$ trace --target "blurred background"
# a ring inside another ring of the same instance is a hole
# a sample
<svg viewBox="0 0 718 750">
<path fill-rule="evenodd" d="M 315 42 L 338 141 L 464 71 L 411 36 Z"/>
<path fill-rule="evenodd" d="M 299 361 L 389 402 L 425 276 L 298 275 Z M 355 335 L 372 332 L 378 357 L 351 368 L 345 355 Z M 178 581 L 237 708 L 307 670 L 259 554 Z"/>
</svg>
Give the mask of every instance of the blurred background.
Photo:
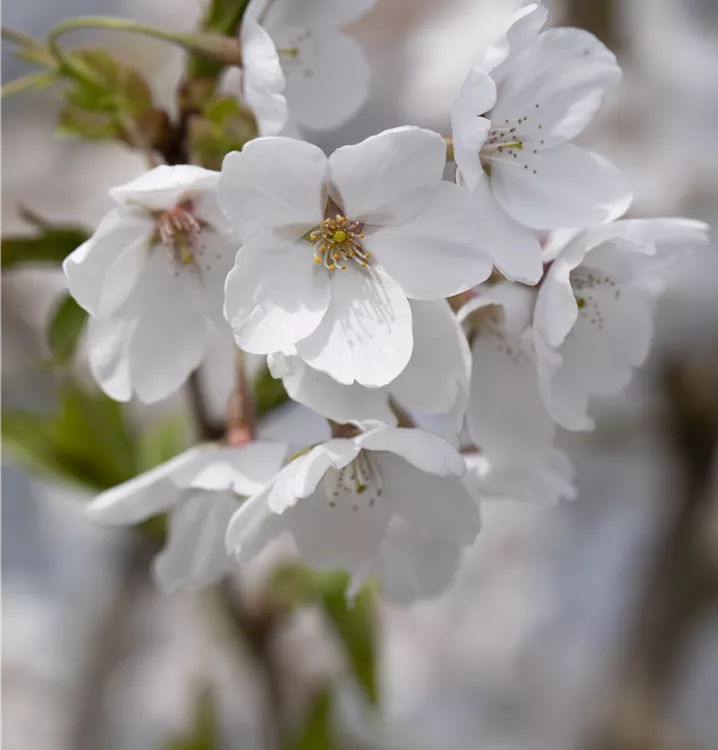
<svg viewBox="0 0 718 750">
<path fill-rule="evenodd" d="M 659 310 L 654 355 L 619 400 L 594 404 L 598 425 L 594 434 L 561 436 L 578 467 L 578 500 L 551 512 L 506 502 L 484 506 L 484 530 L 468 555 L 455 586 L 440 599 L 406 608 L 381 606 L 376 636 L 378 681 L 385 724 L 377 724 L 342 679 L 342 654 L 311 607 L 284 621 L 261 646 L 282 712 L 292 717 L 318 683 L 336 685 L 341 746 L 438 750 L 718 750 L 718 488 L 714 460 L 718 428 L 718 257 L 714 244 L 676 268 Z M 2 472 L 3 739 L 6 750 L 152 750 L 156 748 L 263 748 L 268 714 L 265 681 L 252 649 L 240 646 L 214 612 L 211 592 L 163 597 L 155 592 L 147 573 L 153 547 L 131 534 L 94 528 L 81 514 L 91 490 L 39 478 L 4 453 Z M 549 3 L 552 25 L 578 25 L 598 34 L 618 55 L 626 77 L 584 139 L 619 165 L 637 187 L 632 216 L 683 215 L 711 222 L 718 218 L 718 4 L 713 0 L 558 0 Z M 448 111 L 472 62 L 506 23 L 515 3 L 499 0 L 379 0 L 372 12 L 349 30 L 366 48 L 375 75 L 371 102 L 341 130 L 311 138 L 328 149 L 398 124 L 413 123 L 448 132 Z M 57 99 L 45 91 L 8 98 L 2 110 L 2 235 L 29 231 L 18 210 L 27 207 L 50 219 L 92 228 L 110 206 L 107 190 L 144 170 L 142 160 L 120 144 L 54 138 Z M 62 376 L 47 367 L 46 321 L 64 286 L 59 270 L 21 267 L 2 273 L 2 409 L 53 415 L 63 392 Z M 85 13 L 119 15 L 179 30 L 190 29 L 201 10 L 200 0 L 3 0 L 3 24 L 38 38 L 67 16 Z M 172 47 L 129 34 L 76 34 L 76 40 L 102 45 L 148 74 L 158 99 L 170 106 L 183 55 Z M 261 436 L 322 439 L 326 426 L 300 407 L 281 407 L 260 422 Z M 202 370 L 204 397 L 219 417 L 231 388 L 232 355 L 218 346 Z M 143 423 L 173 418 L 187 407 L 184 395 L 158 407 L 135 410 Z M 239 585 L 253 606 L 272 555 L 245 576 Z M 210 741 L 193 731 L 208 704 L 219 728 Z M 3 45 L 3 83 L 28 71 Z M 305 747 L 329 747 L 311 736 Z"/>
</svg>

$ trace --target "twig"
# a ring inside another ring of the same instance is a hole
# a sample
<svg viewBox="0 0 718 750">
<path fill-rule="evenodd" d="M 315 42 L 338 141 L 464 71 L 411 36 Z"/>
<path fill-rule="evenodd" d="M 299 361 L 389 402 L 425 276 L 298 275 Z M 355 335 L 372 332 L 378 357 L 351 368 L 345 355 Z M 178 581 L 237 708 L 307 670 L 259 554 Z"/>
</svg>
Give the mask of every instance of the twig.
<svg viewBox="0 0 718 750">
<path fill-rule="evenodd" d="M 223 428 L 215 423 L 212 419 L 207 409 L 201 390 L 201 385 L 199 377 L 199 371 L 195 370 L 190 376 L 188 380 L 188 391 L 190 399 L 190 404 L 198 432 L 202 440 L 214 441 L 222 438 L 224 433 Z"/>
<path fill-rule="evenodd" d="M 228 403 L 226 430 L 226 441 L 229 446 L 242 446 L 255 438 L 255 419 L 253 399 L 247 383 L 245 362 L 243 352 L 237 348 L 235 360 L 235 384 Z"/>
</svg>

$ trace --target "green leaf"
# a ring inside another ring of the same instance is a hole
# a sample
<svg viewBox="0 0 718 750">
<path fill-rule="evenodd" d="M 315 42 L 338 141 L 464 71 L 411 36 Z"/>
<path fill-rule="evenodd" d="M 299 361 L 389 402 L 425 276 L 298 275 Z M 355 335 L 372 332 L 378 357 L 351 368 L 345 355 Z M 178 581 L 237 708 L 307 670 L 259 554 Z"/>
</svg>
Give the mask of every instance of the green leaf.
<svg viewBox="0 0 718 750">
<path fill-rule="evenodd" d="M 289 398 L 281 380 L 273 378 L 269 370 L 265 365 L 256 376 L 252 385 L 253 392 L 257 415 L 261 417 L 286 402 Z"/>
<path fill-rule="evenodd" d="M 101 393 L 88 392 L 74 384 L 68 384 L 63 389 L 58 410 L 53 414 L 47 415 L 21 411 L 5 411 L 2 416 L 2 441 L 7 453 L 36 473 L 82 484 L 94 490 L 103 490 L 134 477 L 137 472 L 132 440 L 123 418 L 120 405 Z"/>
<path fill-rule="evenodd" d="M 317 604 L 331 625 L 343 649 L 350 669 L 371 703 L 376 705 L 378 701 L 378 689 L 376 671 L 376 646 L 374 601 L 372 588 L 366 586 L 348 603 L 346 594 L 350 581 L 349 575 L 342 571 L 328 572 L 318 572 L 299 565 L 288 565 L 277 569 L 270 590 L 280 606 L 292 607 L 310 603 Z"/>
<path fill-rule="evenodd" d="M 185 738 L 173 740 L 166 745 L 165 750 L 215 750 L 220 746 L 218 734 L 216 728 L 217 722 L 213 694 L 208 688 L 198 694 L 195 704 L 193 722 L 189 736 Z"/>
<path fill-rule="evenodd" d="M 64 93 L 64 104 L 59 114 L 58 129 L 59 134 L 78 136 L 88 139 L 117 139 L 133 144 L 133 133 L 139 131 L 149 145 L 154 142 L 142 128 L 143 124 L 157 125 L 149 116 L 154 110 L 151 90 L 142 74 L 132 67 L 117 60 L 105 50 L 87 48 L 74 51 L 69 56 L 73 70 L 79 71 L 79 75 L 71 78 L 71 85 Z"/>
<path fill-rule="evenodd" d="M 53 224 L 27 210 L 22 210 L 21 216 L 38 230 L 37 234 L 33 236 L 15 236 L 3 238 L 0 259 L 3 270 L 20 265 L 38 263 L 56 265 L 62 263 L 67 256 L 89 238 L 90 234 L 87 230 L 79 226 L 62 224 Z"/>
<path fill-rule="evenodd" d="M 59 364 L 67 362 L 73 355 L 87 320 L 87 312 L 77 304 L 72 297 L 66 295 L 55 308 L 52 313 L 47 333 L 48 342 L 54 361 Z"/>
<path fill-rule="evenodd" d="M 315 696 L 309 709 L 306 721 L 299 737 L 294 741 L 289 743 L 289 750 L 335 750 L 339 747 L 333 735 L 331 723 L 331 694 L 328 689 L 323 689 Z"/>
<path fill-rule="evenodd" d="M 193 117 L 190 122 L 188 136 L 190 153 L 194 161 L 207 168 L 219 169 L 226 154 L 234 150 L 241 150 L 246 143 L 257 136 L 257 126 L 253 114 L 231 97 L 216 97 L 207 102 L 200 116 Z"/>
</svg>

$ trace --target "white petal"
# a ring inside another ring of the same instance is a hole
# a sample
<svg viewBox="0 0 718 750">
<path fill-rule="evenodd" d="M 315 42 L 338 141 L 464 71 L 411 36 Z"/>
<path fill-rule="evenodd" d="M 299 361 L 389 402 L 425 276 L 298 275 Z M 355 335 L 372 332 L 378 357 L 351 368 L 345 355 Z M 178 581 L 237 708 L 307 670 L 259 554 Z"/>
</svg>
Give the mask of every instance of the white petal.
<svg viewBox="0 0 718 750">
<path fill-rule="evenodd" d="M 518 133 L 525 142 L 539 142 L 543 138 L 554 136 L 571 139 L 577 136 L 591 121 L 600 107 L 605 93 L 620 81 L 621 73 L 614 55 L 594 36 L 588 32 L 572 28 L 554 28 L 542 33 L 530 47 L 517 51 L 517 58 L 510 63 L 510 75 L 504 76 L 499 88 L 497 103 L 490 116 L 498 123 L 508 117 L 514 122 L 520 118 L 527 118 L 519 127 Z"/>
<path fill-rule="evenodd" d="M 442 177 L 446 159 L 446 146 L 441 136 L 431 131 L 415 127 L 405 126 L 386 131 L 371 137 L 356 145 L 345 146 L 335 151 L 329 158 L 328 178 L 334 199 L 350 219 L 371 224 L 381 225 L 398 222 L 418 214 L 431 202 Z"/>
<path fill-rule="evenodd" d="M 325 130 L 338 127 L 351 118 L 362 106 L 368 98 L 371 74 L 363 49 L 357 42 L 343 34 L 331 31 L 307 31 L 298 36 L 287 34 L 274 38 L 281 48 L 289 47 L 296 49 L 296 54 L 285 59 L 284 70 L 287 82 L 286 95 L 292 117 L 302 126 Z"/>
<path fill-rule="evenodd" d="M 418 215 L 405 223 L 397 223 L 384 227 L 368 230 L 364 245 L 372 254 L 378 263 L 401 287 L 408 297 L 420 299 L 440 299 L 463 292 L 486 280 L 491 273 L 493 265 L 489 256 L 490 246 L 484 241 L 485 231 L 474 199 L 458 186 L 446 182 L 440 184 L 431 203 Z"/>
<path fill-rule="evenodd" d="M 225 157 L 219 181 L 218 196 L 219 202 L 242 242 L 246 242 L 258 234 L 277 229 L 285 229 L 291 239 L 297 239 L 322 222 L 326 200 L 323 185 L 327 164 L 326 157 L 318 147 L 305 142 L 283 137 L 257 138 L 248 142 L 240 152 L 232 152 Z"/>
<path fill-rule="evenodd" d="M 360 269 L 351 263 L 346 270 L 331 271 L 331 302 L 324 317 L 314 333 L 296 344 L 298 355 L 312 367 L 326 373 L 339 382 L 348 385 L 355 381 L 367 387 L 378 387 L 388 384 L 403 370 L 410 358 L 412 349 L 412 332 L 411 309 L 402 289 L 386 274 L 375 268 Z"/>
<path fill-rule="evenodd" d="M 544 368 L 554 365 L 556 357 L 551 353 L 559 348 L 578 319 L 578 306 L 570 281 L 571 271 L 581 262 L 581 256 L 568 255 L 562 254 L 552 263 L 538 292 L 533 323 L 533 333 L 534 345 L 539 358 L 539 367 Z"/>
<path fill-rule="evenodd" d="M 255 116 L 260 136 L 278 135 L 283 129 L 288 119 L 288 105 L 284 94 L 285 80 L 276 48 L 270 36 L 255 20 L 245 17 L 241 23 L 240 37 L 242 49 L 242 71 L 243 97 Z"/>
<path fill-rule="evenodd" d="M 388 404 L 388 391 L 384 389 L 369 389 L 357 384 L 345 385 L 339 383 L 326 374 L 310 367 L 297 356 L 287 357 L 281 354 L 270 355 L 269 362 L 270 370 L 275 377 L 281 377 L 285 388 L 291 399 L 340 424 L 373 419 L 389 424 L 395 423 L 396 419 Z"/>
<path fill-rule="evenodd" d="M 192 475 L 199 458 L 206 450 L 201 447 L 195 447 L 160 465 L 98 495 L 86 508 L 86 513 L 95 521 L 109 525 L 132 525 L 155 515 L 165 512 L 179 503 L 181 492 L 182 479 L 188 473 Z"/>
<path fill-rule="evenodd" d="M 594 288 L 585 295 L 587 305 L 580 310 L 576 324 L 567 336 L 559 351 L 561 359 L 560 366 L 553 375 L 547 374 L 543 393 L 547 408 L 555 420 L 566 429 L 575 430 L 592 429 L 593 421 L 587 414 L 588 398 L 592 395 L 613 395 L 628 384 L 633 368 L 641 364 L 647 356 L 652 335 L 652 301 L 638 290 L 608 284 Z"/>
<path fill-rule="evenodd" d="M 239 507 L 236 496 L 229 492 L 210 492 L 195 490 L 183 492 L 182 503 L 169 514 L 167 545 L 154 560 L 153 570 L 154 578 L 163 592 L 171 593 L 179 589 L 195 589 L 207 586 L 218 581 L 233 569 L 233 563 L 225 548 L 225 535 L 230 519 Z"/>
<path fill-rule="evenodd" d="M 296 458 L 281 471 L 269 490 L 268 501 L 269 508 L 275 513 L 281 513 L 296 503 L 298 499 L 305 498 L 312 494 L 323 477 L 330 468 L 341 469 L 352 461 L 358 454 L 359 448 L 353 441 L 344 439 L 334 439 L 315 447 L 307 453 Z"/>
<path fill-rule="evenodd" d="M 164 399 L 178 389 L 201 362 L 205 351 L 207 338 L 207 319 L 196 271 L 188 267 L 177 270 L 162 252 L 153 252 L 148 259 L 143 277 L 135 293 L 133 305 L 137 320 L 129 351 L 131 381 L 139 399 L 147 404 Z"/>
<path fill-rule="evenodd" d="M 472 544 L 480 529 L 478 506 L 458 478 L 428 474 L 413 467 L 400 457 L 386 452 L 372 455 L 380 470 L 383 486 L 383 496 L 396 514 L 423 536 L 434 536 L 460 547 Z"/>
<path fill-rule="evenodd" d="M 114 209 L 103 219 L 92 237 L 67 257 L 63 263 L 63 268 L 71 294 L 81 306 L 93 315 L 105 315 L 113 313 L 134 289 L 144 265 L 145 258 L 150 249 L 150 239 L 154 225 L 151 217 L 138 209 Z"/>
<path fill-rule="evenodd" d="M 289 510 L 287 522 L 303 560 L 311 566 L 322 569 L 341 569 L 365 574 L 384 537 L 391 514 L 390 508 L 381 496 L 375 483 L 367 481 L 361 493 L 356 493 L 351 481 L 343 482 L 336 469 L 330 469 L 313 494 L 299 501 Z"/>
<path fill-rule="evenodd" d="M 282 467 L 287 451 L 287 445 L 264 441 L 255 441 L 240 447 L 225 447 L 216 449 L 208 460 L 192 479 L 189 486 L 204 490 L 219 490 L 232 489 L 237 495 L 250 496 L 259 492 L 271 482 Z"/>
<path fill-rule="evenodd" d="M 418 429 L 400 428 L 381 428 L 358 436 L 355 440 L 362 449 L 373 451 L 386 451 L 400 456 L 409 463 L 425 472 L 440 476 L 462 476 L 465 472 L 465 464 L 460 454 L 444 440 L 436 435 Z"/>
<path fill-rule="evenodd" d="M 602 157 L 569 144 L 533 153 L 529 147 L 524 148 L 515 160 L 507 155 L 493 160 L 491 182 L 494 195 L 504 210 L 516 220 L 533 229 L 552 229 L 591 226 L 616 219 L 626 211 L 632 201 L 632 188 L 617 168 Z"/>
<path fill-rule="evenodd" d="M 408 605 L 418 599 L 433 598 L 444 592 L 454 579 L 461 556 L 462 548 L 449 542 L 437 535 L 424 533 L 396 517 L 391 522 L 385 538 L 379 550 L 374 567 L 380 584 L 382 595 L 389 600 Z"/>
<path fill-rule="evenodd" d="M 496 101 L 496 85 L 487 72 L 476 65 L 469 74 L 451 111 L 451 125 L 453 140 L 455 162 L 463 177 L 469 190 L 473 191 L 484 172 L 479 153 L 487 137 L 491 122 L 483 116 L 493 107 Z"/>
<path fill-rule="evenodd" d="M 87 330 L 87 343 L 89 364 L 93 375 L 105 393 L 116 401 L 127 402 L 132 396 L 130 347 L 132 338 L 139 323 L 139 318 L 98 318 L 90 315 Z"/>
<path fill-rule="evenodd" d="M 174 166 L 160 165 L 126 184 L 112 189 L 110 194 L 114 200 L 127 206 L 138 205 L 153 210 L 169 209 L 182 199 L 196 193 L 215 188 L 219 173 L 201 167 L 190 165 L 178 165 Z"/>
<path fill-rule="evenodd" d="M 471 358 L 466 336 L 446 301 L 421 301 L 415 300 L 411 302 L 414 342 L 411 359 L 405 369 L 390 385 L 391 392 L 401 403 L 410 409 L 429 413 L 448 412 L 456 405 L 462 394 L 467 389 L 471 365 Z"/>
<path fill-rule="evenodd" d="M 199 234 L 197 252 L 197 265 L 200 271 L 200 279 L 207 316 L 222 330 L 228 330 L 228 322 L 224 315 L 225 291 L 227 276 L 234 266 L 239 243 L 233 236 L 209 230 L 204 230 Z"/>
<path fill-rule="evenodd" d="M 252 241 L 243 246 L 236 255 L 235 265 L 227 277 L 225 297 L 225 315 L 233 331 L 238 345 L 250 353 L 267 354 L 285 349 L 315 331 L 324 317 L 330 304 L 331 293 L 327 269 L 313 261 L 313 246 L 306 241 L 291 242 L 267 236 Z"/>
<path fill-rule="evenodd" d="M 339 4 L 333 0 L 304 0 L 299 4 L 294 0 L 265 0 L 256 4 L 256 8 L 249 9 L 261 14 L 264 9 L 265 14 L 264 21 L 268 29 L 274 34 L 283 28 L 292 27 L 298 29 L 336 29 L 357 19 L 363 15 L 375 4 L 377 0 L 343 0 Z"/>
<path fill-rule="evenodd" d="M 510 334 L 501 324 L 501 308 L 494 307 L 484 313 L 495 316 L 475 331 L 472 347 L 473 360 L 471 382 L 471 398 L 467 412 L 467 423 L 472 437 L 481 450 L 492 462 L 506 460 L 516 456 L 516 464 L 528 456 L 540 454 L 552 446 L 555 432 L 553 423 L 546 412 L 538 392 L 536 364 L 529 337 Z"/>
<path fill-rule="evenodd" d="M 266 489 L 254 496 L 244 501 L 231 519 L 226 530 L 225 544 L 228 553 L 234 557 L 238 563 L 246 563 L 260 553 L 266 544 L 273 539 L 279 536 L 286 527 L 284 516 L 278 515 L 270 510 L 267 501 L 270 488 Z"/>
</svg>

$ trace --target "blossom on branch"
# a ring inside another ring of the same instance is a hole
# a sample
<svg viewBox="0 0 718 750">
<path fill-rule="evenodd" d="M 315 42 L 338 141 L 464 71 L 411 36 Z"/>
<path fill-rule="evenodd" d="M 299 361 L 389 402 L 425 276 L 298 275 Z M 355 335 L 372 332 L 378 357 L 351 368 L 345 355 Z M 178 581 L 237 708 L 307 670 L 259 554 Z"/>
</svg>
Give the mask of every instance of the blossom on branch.
<svg viewBox="0 0 718 750">
<path fill-rule="evenodd" d="M 104 525 L 113 526 L 134 525 L 160 514 L 168 513 L 167 542 L 163 551 L 155 558 L 153 573 L 160 588 L 167 592 L 182 588 L 199 588 L 217 581 L 236 567 L 225 551 L 224 538 L 228 522 L 239 507 L 240 499 L 257 493 L 278 471 L 286 455 L 286 445 L 265 442 L 255 442 L 239 448 L 225 448 L 208 445 L 197 446 L 163 464 L 97 496 L 86 510 L 91 519 Z"/>
<path fill-rule="evenodd" d="M 71 295 L 91 315 L 88 327 L 88 352 L 92 372 L 105 392 L 117 401 L 128 401 L 134 391 L 142 402 L 150 403 L 163 399 L 175 391 L 200 364 L 206 351 L 208 319 L 226 328 L 222 312 L 226 276 L 233 263 L 238 243 L 215 198 L 219 173 L 184 164 L 176 167 L 161 166 L 110 192 L 118 205 L 104 218 L 91 238 L 66 258 L 63 267 Z"/>
<path fill-rule="evenodd" d="M 544 505 L 554 505 L 561 499 L 574 498 L 573 469 L 567 456 L 554 446 L 556 428 L 541 399 L 538 387 L 537 359 L 533 347 L 531 324 L 536 296 L 535 290 L 505 282 L 497 286 L 479 289 L 474 297 L 458 313 L 467 326 L 471 342 L 472 366 L 470 397 L 467 412 L 467 427 L 479 452 L 476 457 L 466 457 L 469 464 L 468 479 L 480 496 L 511 498 Z"/>
<path fill-rule="evenodd" d="M 620 80 L 621 72 L 614 55 L 590 33 L 569 27 L 541 31 L 547 12 L 540 4 L 523 7 L 504 39 L 487 51 L 482 61 L 472 69 L 451 112 L 454 154 L 460 183 L 475 195 L 500 239 L 492 248 L 494 262 L 507 278 L 534 285 L 542 275 L 541 248 L 533 230 L 591 227 L 617 218 L 627 210 L 632 198 L 632 189 L 617 168 L 603 158 L 570 143 L 585 128 L 598 110 L 606 91 Z"/>
<path fill-rule="evenodd" d="M 377 0 L 315 0 L 298 4 L 295 0 L 252 0 L 245 13 L 240 32 L 243 60 L 244 94 L 257 119 L 260 135 L 276 135 L 283 129 L 289 117 L 299 125 L 322 130 L 336 128 L 352 117 L 365 102 L 369 94 L 370 72 L 365 55 L 360 45 L 340 31 L 342 27 L 366 13 Z"/>
<path fill-rule="evenodd" d="M 653 303 L 661 286 L 660 272 L 691 248 L 708 243 L 708 227 L 703 222 L 671 218 L 621 221 L 579 233 L 561 250 L 553 261 L 539 290 L 533 326 L 533 338 L 539 358 L 540 388 L 545 405 L 557 423 L 570 430 L 591 430 L 595 423 L 587 413 L 589 396 L 612 396 L 627 385 L 634 369 L 642 364 L 648 355 L 652 336 Z"/>
<path fill-rule="evenodd" d="M 225 312 L 239 346 L 252 353 L 294 352 L 311 367 L 347 386 L 355 382 L 372 388 L 387 385 L 404 370 L 413 352 L 412 315 L 408 298 L 436 300 L 467 290 L 489 277 L 491 269 L 481 218 L 470 196 L 458 186 L 442 181 L 446 145 L 438 134 L 412 126 L 386 131 L 359 144 L 338 149 L 328 158 L 314 145 L 286 138 L 259 138 L 225 157 L 219 184 L 219 201 L 243 244 L 227 280 Z"/>
<path fill-rule="evenodd" d="M 463 549 L 474 542 L 480 527 L 478 507 L 459 479 L 466 471 L 462 456 L 439 437 L 419 430 L 370 426 L 352 438 L 337 438 L 316 447 L 287 464 L 270 485 L 244 503 L 232 518 L 227 533 L 227 547 L 241 563 L 250 560 L 274 537 L 289 530 L 305 563 L 322 570 L 344 569 L 352 574 L 349 596 L 353 595 L 368 576 L 376 575 L 386 597 L 405 602 L 440 594 L 452 581 Z"/>
</svg>

